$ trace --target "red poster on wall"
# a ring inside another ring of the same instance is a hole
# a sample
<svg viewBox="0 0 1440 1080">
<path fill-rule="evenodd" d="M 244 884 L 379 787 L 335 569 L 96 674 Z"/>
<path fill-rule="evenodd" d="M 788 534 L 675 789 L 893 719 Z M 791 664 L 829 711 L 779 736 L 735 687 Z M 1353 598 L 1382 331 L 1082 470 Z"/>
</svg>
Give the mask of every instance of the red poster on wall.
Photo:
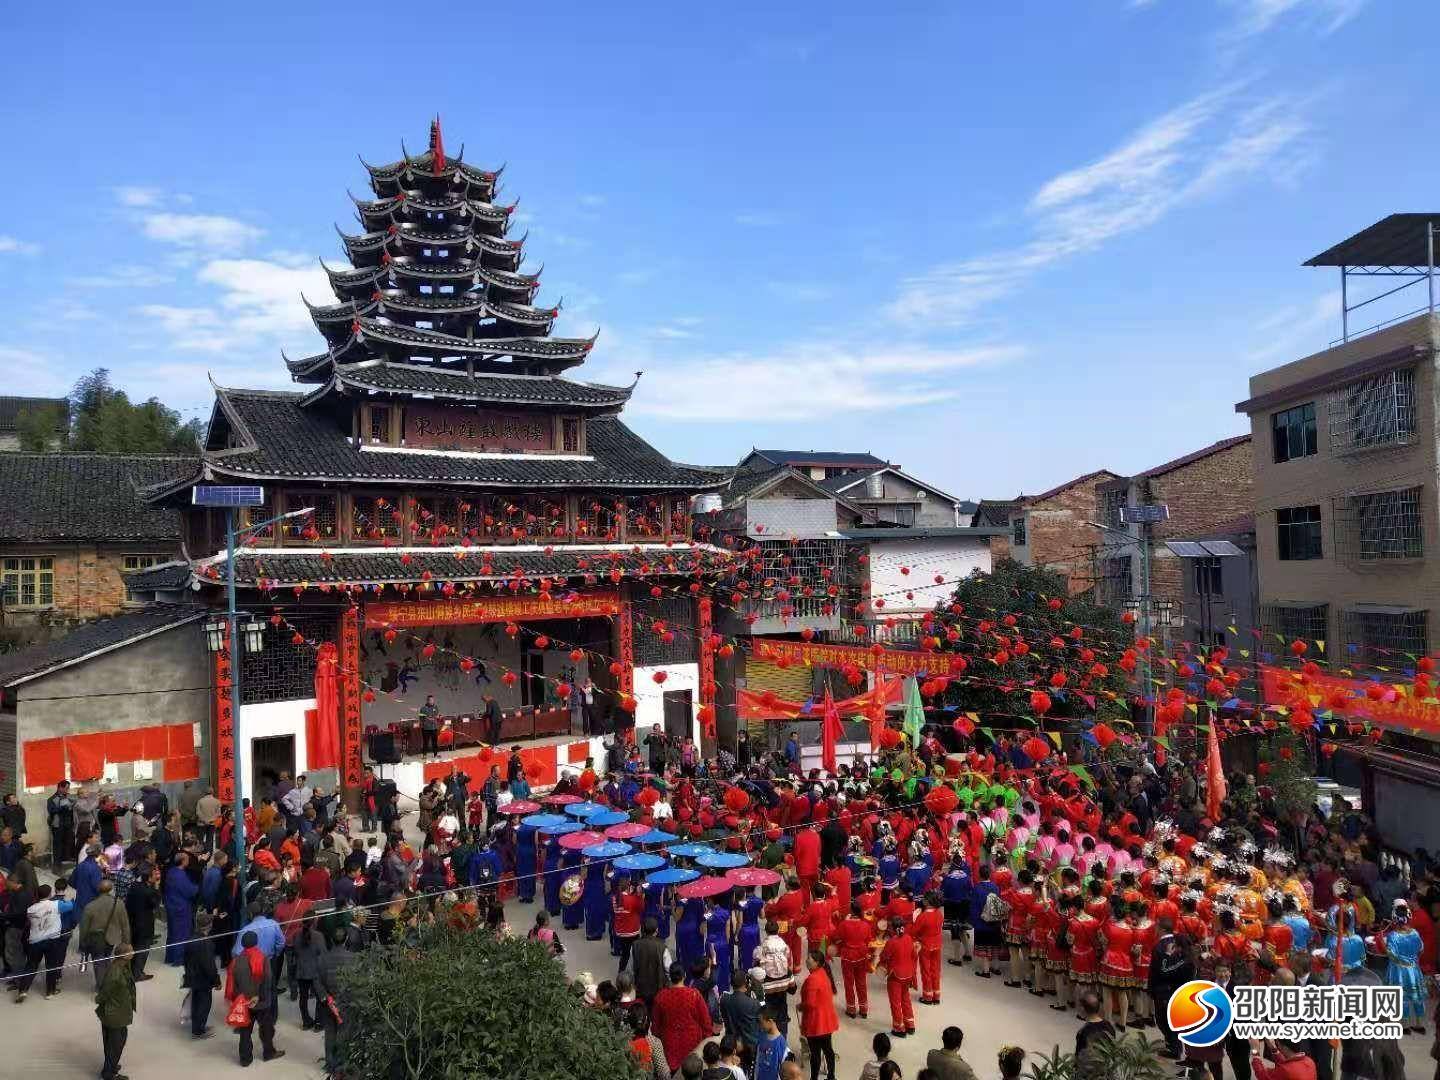
<svg viewBox="0 0 1440 1080">
<path fill-rule="evenodd" d="M 65 747 L 63 737 L 26 741 L 23 745 L 23 786 L 27 788 L 51 787 L 66 778 Z"/>
</svg>

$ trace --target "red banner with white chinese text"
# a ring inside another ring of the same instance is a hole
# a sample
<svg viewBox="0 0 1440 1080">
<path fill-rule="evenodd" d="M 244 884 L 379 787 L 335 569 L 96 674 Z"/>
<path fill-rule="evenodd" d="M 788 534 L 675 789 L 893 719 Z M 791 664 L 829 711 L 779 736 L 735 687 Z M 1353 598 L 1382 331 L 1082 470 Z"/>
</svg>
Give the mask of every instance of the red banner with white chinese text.
<svg viewBox="0 0 1440 1080">
<path fill-rule="evenodd" d="M 1321 716 L 1322 730 L 1326 723 L 1367 723 L 1431 738 L 1440 738 L 1440 702 L 1418 698 L 1410 681 L 1381 681 L 1322 674 L 1302 677 L 1299 672 L 1263 663 L 1260 667 L 1262 697 L 1266 704 L 1292 708 L 1302 705 L 1316 713 L 1328 710 L 1335 715 L 1328 721 Z"/>
<path fill-rule="evenodd" d="M 812 643 L 757 637 L 752 642 L 752 657 L 765 661 L 837 668 L 851 665 L 864 669 L 902 675 L 961 676 L 968 662 L 957 654 Z"/>
<path fill-rule="evenodd" d="M 600 616 L 613 617 L 620 614 L 622 605 L 618 593 L 608 592 L 579 593 L 573 600 L 535 596 L 496 596 L 487 598 L 367 603 L 364 610 L 365 629 L 400 629 L 441 625 L 455 625 Z"/>
</svg>

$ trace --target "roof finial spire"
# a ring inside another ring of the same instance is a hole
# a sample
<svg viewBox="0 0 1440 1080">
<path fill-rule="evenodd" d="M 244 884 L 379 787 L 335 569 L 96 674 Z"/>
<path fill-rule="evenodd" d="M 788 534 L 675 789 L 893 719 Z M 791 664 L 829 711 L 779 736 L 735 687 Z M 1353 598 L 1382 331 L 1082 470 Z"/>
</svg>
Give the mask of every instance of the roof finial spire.
<svg viewBox="0 0 1440 1080">
<path fill-rule="evenodd" d="M 430 133 L 430 149 L 432 157 L 432 175 L 440 175 L 446 166 L 440 117 L 438 112 L 432 122 Z"/>
</svg>

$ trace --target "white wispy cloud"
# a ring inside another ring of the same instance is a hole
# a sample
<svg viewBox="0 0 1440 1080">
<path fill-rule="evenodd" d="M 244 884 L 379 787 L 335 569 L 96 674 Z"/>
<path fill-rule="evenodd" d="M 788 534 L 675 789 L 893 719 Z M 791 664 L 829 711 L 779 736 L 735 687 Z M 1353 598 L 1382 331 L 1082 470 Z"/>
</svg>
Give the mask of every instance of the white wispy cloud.
<svg viewBox="0 0 1440 1080">
<path fill-rule="evenodd" d="M 0 234 L 0 253 L 7 253 L 25 255 L 38 254 L 41 249 L 39 245 L 33 242 L 25 241 L 13 236 Z"/>
<path fill-rule="evenodd" d="M 735 224 L 747 227 L 774 227 L 782 224 L 782 218 L 777 214 L 761 211 L 746 211 L 734 215 L 733 220 Z"/>
<path fill-rule="evenodd" d="M 971 320 L 982 308 L 1014 291 L 1037 272 L 1060 261 L 1095 250 L 1117 237 L 1151 226 L 1174 211 L 1237 182 L 1279 168 L 1292 169 L 1310 130 L 1302 103 L 1286 96 L 1247 101 L 1240 87 L 1227 87 L 1197 96 L 1144 124 L 1113 150 L 1087 164 L 1055 176 L 1038 189 L 1026 207 L 1032 238 L 1013 248 L 933 267 L 906 280 L 886 312 L 897 321 L 960 324 Z"/>
<path fill-rule="evenodd" d="M 1288 362 L 1326 347 L 1329 341 L 1338 336 L 1341 328 L 1341 293 L 1337 290 L 1331 290 L 1311 300 L 1288 304 L 1255 321 L 1253 331 L 1255 343 L 1246 356 L 1251 367 L 1266 367 Z"/>
<path fill-rule="evenodd" d="M 26 396 L 62 396 L 68 392 L 69 384 L 59 374 L 59 365 L 55 358 L 29 348 L 0 345 L 0 384 Z"/>
<path fill-rule="evenodd" d="M 643 380 L 629 410 L 675 420 L 718 422 L 816 420 L 842 413 L 890 410 L 954 399 L 964 392 L 954 379 L 963 370 L 1005 363 L 1024 354 L 1017 346 L 991 346 L 952 350 L 919 348 L 905 349 L 815 344 L 799 345 L 771 354 L 738 353 L 709 356 L 665 367 L 663 380 L 648 387 Z"/>
<path fill-rule="evenodd" d="M 302 292 L 320 303 L 330 295 L 328 279 L 318 265 L 298 267 L 263 259 L 222 259 L 206 262 L 195 276 L 198 283 L 218 291 L 213 303 L 191 306 L 148 304 L 138 308 L 141 315 L 154 321 L 167 334 L 176 348 L 207 352 L 221 352 L 234 349 L 256 351 L 288 344 L 303 348 L 314 345 L 314 326 L 300 297 Z"/>
<path fill-rule="evenodd" d="M 210 251 L 230 251 L 239 249 L 263 236 L 263 230 L 234 218 L 211 214 L 181 214 L 161 212 L 144 214 L 141 219 L 142 232 L 150 239 L 187 248 L 198 248 Z"/>
<path fill-rule="evenodd" d="M 578 200 L 580 206 L 589 209 L 597 208 L 605 205 L 608 201 L 606 196 L 596 193 L 587 193 L 581 195 Z"/>
<path fill-rule="evenodd" d="M 139 264 L 116 264 L 94 273 L 73 276 L 67 280 L 69 284 L 83 288 L 147 288 L 171 283 L 175 280 L 172 274 L 153 267 Z"/>
<path fill-rule="evenodd" d="M 1235 12 L 1235 21 L 1227 35 L 1236 38 L 1251 38 L 1267 32 L 1282 20 L 1289 18 L 1299 21 L 1323 36 L 1331 34 L 1356 17 L 1368 0 L 1226 0 L 1226 5 Z"/>
<path fill-rule="evenodd" d="M 793 281 L 777 281 L 768 281 L 765 286 L 771 294 L 782 300 L 799 303 L 812 303 L 822 301 L 829 298 L 833 292 L 830 287 L 817 282 Z"/>
<path fill-rule="evenodd" d="M 163 189 L 157 187 L 136 185 L 126 185 L 114 188 L 113 192 L 117 202 L 123 206 L 134 208 L 145 208 L 160 205 L 164 197 Z"/>
</svg>

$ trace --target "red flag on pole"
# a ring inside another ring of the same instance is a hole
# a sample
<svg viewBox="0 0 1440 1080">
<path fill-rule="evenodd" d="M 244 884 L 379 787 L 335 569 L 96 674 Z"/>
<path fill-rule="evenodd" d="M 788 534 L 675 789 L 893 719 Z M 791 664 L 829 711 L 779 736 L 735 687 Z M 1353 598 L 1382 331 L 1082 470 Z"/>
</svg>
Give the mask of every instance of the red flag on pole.
<svg viewBox="0 0 1440 1080">
<path fill-rule="evenodd" d="M 437 175 L 442 173 L 446 164 L 440 120 L 438 113 L 432 123 L 430 135 L 430 148 L 432 156 L 432 174 Z"/>
<path fill-rule="evenodd" d="M 1221 819 L 1221 805 L 1227 794 L 1227 789 L 1223 771 L 1216 724 L 1217 720 L 1212 715 L 1209 727 L 1208 740 L 1206 798 L 1206 809 L 1207 815 L 1213 823 L 1218 824 Z"/>
<path fill-rule="evenodd" d="M 833 775 L 837 770 L 837 744 L 843 731 L 838 708 L 830 688 L 827 685 L 823 705 L 822 732 L 822 767 Z"/>
</svg>

